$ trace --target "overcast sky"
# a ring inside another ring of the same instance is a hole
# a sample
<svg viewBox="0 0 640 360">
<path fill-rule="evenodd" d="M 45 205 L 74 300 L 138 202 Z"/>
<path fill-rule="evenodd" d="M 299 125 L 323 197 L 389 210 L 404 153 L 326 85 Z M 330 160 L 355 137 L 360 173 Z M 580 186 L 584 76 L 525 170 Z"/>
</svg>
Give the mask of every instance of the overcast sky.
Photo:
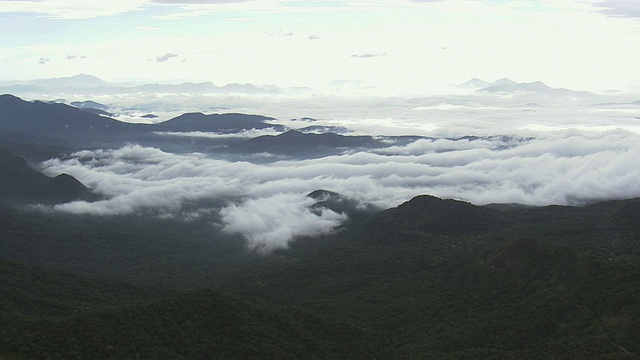
<svg viewBox="0 0 640 360">
<path fill-rule="evenodd" d="M 442 0 L 301 1 L 291 0 L 120 0 L 98 1 L 70 0 L 0 0 L 0 80 L 20 80 L 69 76 L 85 72 L 107 80 L 144 79 L 148 81 L 210 81 L 216 84 L 245 83 L 319 87 L 338 80 L 356 80 L 382 89 L 435 90 L 476 77 L 489 81 L 504 77 L 520 82 L 543 81 L 551 86 L 596 91 L 633 88 L 640 85 L 640 51 L 640 2 L 633 0 L 474 0 L 470 1 Z"/>
</svg>

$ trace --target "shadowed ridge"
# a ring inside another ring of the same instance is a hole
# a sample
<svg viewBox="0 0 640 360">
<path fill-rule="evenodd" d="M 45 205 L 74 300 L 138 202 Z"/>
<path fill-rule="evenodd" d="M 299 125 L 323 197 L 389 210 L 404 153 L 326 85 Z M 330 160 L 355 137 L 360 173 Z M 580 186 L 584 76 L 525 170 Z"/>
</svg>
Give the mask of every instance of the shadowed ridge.
<svg viewBox="0 0 640 360">
<path fill-rule="evenodd" d="M 466 202 L 449 199 L 443 199 L 427 195 L 420 195 L 406 202 L 395 208 L 387 210 L 377 215 L 380 220 L 392 222 L 414 230 L 440 235 L 446 235 L 467 234 L 488 231 L 496 228 L 502 223 L 503 215 L 494 209 L 477 206 Z"/>
<path fill-rule="evenodd" d="M 295 130 L 290 130 L 286 132 L 275 136 L 269 135 L 265 135 L 250 139 L 238 145 L 240 151 L 261 152 L 266 152 L 275 154 L 296 155 L 311 155 L 318 156 L 338 152 L 342 149 L 353 148 L 376 148 L 385 147 L 382 142 L 370 136 L 345 136 L 333 133 L 324 133 L 320 134 L 312 133 L 305 133 Z"/>
<path fill-rule="evenodd" d="M 50 204 L 71 202 L 76 200 L 93 201 L 97 199 L 96 195 L 73 176 L 63 173 L 49 180 L 40 187 L 37 190 L 36 194 L 39 201 Z"/>
<path fill-rule="evenodd" d="M 97 196 L 72 176 L 67 174 L 61 174 L 53 178 L 51 178 L 37 171 L 30 166 L 24 158 L 18 156 L 7 150 L 0 148 L 0 199 L 22 202 L 39 202 L 48 204 L 69 202 L 75 200 L 81 200 L 92 201 L 97 199 Z"/>
<path fill-rule="evenodd" d="M 239 132 L 243 130 L 274 128 L 282 130 L 285 128 L 281 125 L 274 125 L 265 122 L 275 118 L 258 115 L 242 114 L 237 113 L 217 114 L 206 115 L 201 113 L 187 113 L 161 123 L 154 125 L 154 130 L 161 131 L 181 131 L 185 132 L 192 131 L 217 132 Z"/>
<path fill-rule="evenodd" d="M 25 159 L 7 150 L 0 148 L 0 197 L 19 198 L 31 197 L 34 193 L 35 189 L 45 183 L 49 178 L 30 167 Z"/>
<path fill-rule="evenodd" d="M 149 128 L 138 124 L 131 124 L 122 122 L 103 116 L 98 115 L 64 104 L 57 103 L 53 104 L 38 101 L 28 102 L 11 95 L 1 95 L 0 100 L 0 133 L 20 133 L 31 136 L 51 137 L 73 142 L 85 143 L 91 140 L 111 141 L 121 135 L 131 136 L 132 134 Z"/>
</svg>

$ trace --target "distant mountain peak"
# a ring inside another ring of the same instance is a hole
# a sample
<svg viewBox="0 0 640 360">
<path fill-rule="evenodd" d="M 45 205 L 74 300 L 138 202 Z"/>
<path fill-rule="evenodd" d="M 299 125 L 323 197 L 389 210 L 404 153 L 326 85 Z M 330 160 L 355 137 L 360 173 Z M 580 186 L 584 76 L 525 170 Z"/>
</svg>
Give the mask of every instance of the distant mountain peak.
<svg viewBox="0 0 640 360">
<path fill-rule="evenodd" d="M 497 227 L 501 221 L 500 213 L 489 208 L 477 206 L 467 202 L 450 199 L 444 199 L 429 195 L 419 195 L 395 208 L 384 211 L 378 216 L 382 220 L 390 220 L 394 223 L 410 225 L 424 232 L 435 234 L 452 234 L 471 233 L 489 230 Z"/>
<path fill-rule="evenodd" d="M 491 84 L 490 83 L 485 81 L 478 78 L 473 78 L 463 83 L 457 86 L 457 87 L 462 88 L 479 89 L 487 86 Z"/>
<path fill-rule="evenodd" d="M 92 75 L 86 74 L 80 74 L 73 76 L 38 80 L 33 83 L 39 86 L 51 88 L 94 88 L 108 86 L 108 83 L 97 77 Z"/>
<path fill-rule="evenodd" d="M 505 77 L 495 81 L 491 83 L 478 78 L 473 78 L 464 83 L 456 86 L 462 88 L 474 89 L 478 90 L 490 87 L 497 86 L 510 85 L 514 85 L 518 84 L 518 83 L 509 79 Z"/>
<path fill-rule="evenodd" d="M 69 103 L 73 106 L 82 109 L 96 109 L 105 111 L 109 109 L 109 106 L 90 100 L 85 100 L 87 101 L 76 101 Z"/>
<path fill-rule="evenodd" d="M 518 83 L 505 77 L 504 77 L 493 82 L 490 86 L 510 85 L 514 85 L 518 84 Z"/>
</svg>

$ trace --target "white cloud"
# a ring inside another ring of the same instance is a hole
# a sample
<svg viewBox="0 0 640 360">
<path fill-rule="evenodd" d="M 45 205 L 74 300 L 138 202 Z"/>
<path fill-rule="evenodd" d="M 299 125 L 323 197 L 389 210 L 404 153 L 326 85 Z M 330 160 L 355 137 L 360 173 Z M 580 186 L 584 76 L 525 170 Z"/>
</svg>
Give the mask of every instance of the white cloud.
<svg viewBox="0 0 640 360">
<path fill-rule="evenodd" d="M 617 17 L 640 18 L 640 5 L 637 1 L 629 0 L 606 0 L 595 3 L 595 5 L 603 8 L 602 13 L 610 16 Z"/>
<path fill-rule="evenodd" d="M 319 213 L 310 211 L 310 206 L 314 205 L 314 200 L 302 194 L 280 193 L 265 198 L 249 199 L 237 205 L 231 204 L 220 211 L 223 224 L 223 230 L 230 233 L 239 233 L 244 235 L 249 242 L 249 248 L 262 253 L 268 252 L 276 248 L 286 248 L 292 239 L 303 236 L 315 236 L 327 233 L 347 219 L 346 215 L 336 213 L 330 210 L 324 209 Z"/>
<path fill-rule="evenodd" d="M 13 12 L 27 12 L 41 14 L 58 19 L 84 19 L 115 15 L 142 9 L 147 0 L 120 0 L 100 1 L 68 0 L 22 0 L 16 1 L 8 0 L 3 0 L 0 8 L 0 12 L 10 13 Z"/>
<path fill-rule="evenodd" d="M 189 214 L 198 213 L 192 208 L 206 202 L 205 212 L 219 215 L 220 224 L 225 231 L 242 234 L 252 248 L 261 251 L 286 246 L 292 239 L 328 232 L 345 219 L 344 215 L 326 211 L 320 213 L 309 211 L 313 201 L 304 196 L 318 188 L 335 191 L 362 203 L 384 208 L 395 206 L 417 195 L 424 194 L 460 199 L 478 204 L 515 202 L 536 205 L 561 204 L 578 204 L 591 201 L 640 196 L 640 168 L 633 166 L 640 155 L 640 134 L 620 130 L 596 132 L 572 130 L 539 134 L 536 139 L 498 137 L 474 140 L 420 140 L 403 147 L 399 146 L 376 152 L 360 152 L 308 160 L 267 161 L 263 159 L 258 163 L 225 160 L 196 153 L 177 155 L 135 145 L 113 150 L 81 151 L 64 160 L 54 159 L 42 164 L 47 174 L 69 173 L 107 199 L 93 203 L 77 202 L 55 206 L 61 211 L 102 215 L 148 212 L 180 215 L 186 208 Z"/>
<path fill-rule="evenodd" d="M 244 130 L 239 132 L 233 133 L 200 132 L 199 131 L 193 132 L 155 132 L 155 134 L 165 136 L 187 137 L 200 138 L 253 138 L 258 136 L 271 135 L 277 135 L 281 133 L 271 128 L 267 128 L 265 129 L 256 129 Z"/>
<path fill-rule="evenodd" d="M 161 56 L 156 57 L 156 61 L 160 62 L 164 62 L 170 59 L 178 56 L 177 54 L 173 53 L 167 53 Z"/>
</svg>

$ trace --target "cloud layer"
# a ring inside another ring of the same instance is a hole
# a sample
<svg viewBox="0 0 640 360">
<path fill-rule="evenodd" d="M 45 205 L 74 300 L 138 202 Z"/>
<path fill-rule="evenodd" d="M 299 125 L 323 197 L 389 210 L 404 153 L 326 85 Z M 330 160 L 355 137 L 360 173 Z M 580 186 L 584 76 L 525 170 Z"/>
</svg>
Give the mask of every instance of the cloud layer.
<svg viewBox="0 0 640 360">
<path fill-rule="evenodd" d="M 292 239 L 329 232 L 347 218 L 328 209 L 320 212 L 310 210 L 314 202 L 305 195 L 320 188 L 334 191 L 363 203 L 383 208 L 395 206 L 419 194 L 430 194 L 442 197 L 460 199 L 479 204 L 515 202 L 536 205 L 561 204 L 581 204 L 593 201 L 640 196 L 640 168 L 633 165 L 640 156 L 640 135 L 622 130 L 594 132 L 567 130 L 537 138 L 513 136 L 499 136 L 453 140 L 444 138 L 418 140 L 405 146 L 397 146 L 369 153 L 359 152 L 313 159 L 264 162 L 232 161 L 196 153 L 179 155 L 136 145 L 110 150 L 88 150 L 75 153 L 69 159 L 52 159 L 41 164 L 47 174 L 69 173 L 97 192 L 105 196 L 105 200 L 92 203 L 76 202 L 55 206 L 58 211 L 107 215 L 147 212 L 168 216 L 198 217 L 211 215 L 224 231 L 243 234 L 251 248 L 261 251 L 285 247 Z"/>
</svg>

